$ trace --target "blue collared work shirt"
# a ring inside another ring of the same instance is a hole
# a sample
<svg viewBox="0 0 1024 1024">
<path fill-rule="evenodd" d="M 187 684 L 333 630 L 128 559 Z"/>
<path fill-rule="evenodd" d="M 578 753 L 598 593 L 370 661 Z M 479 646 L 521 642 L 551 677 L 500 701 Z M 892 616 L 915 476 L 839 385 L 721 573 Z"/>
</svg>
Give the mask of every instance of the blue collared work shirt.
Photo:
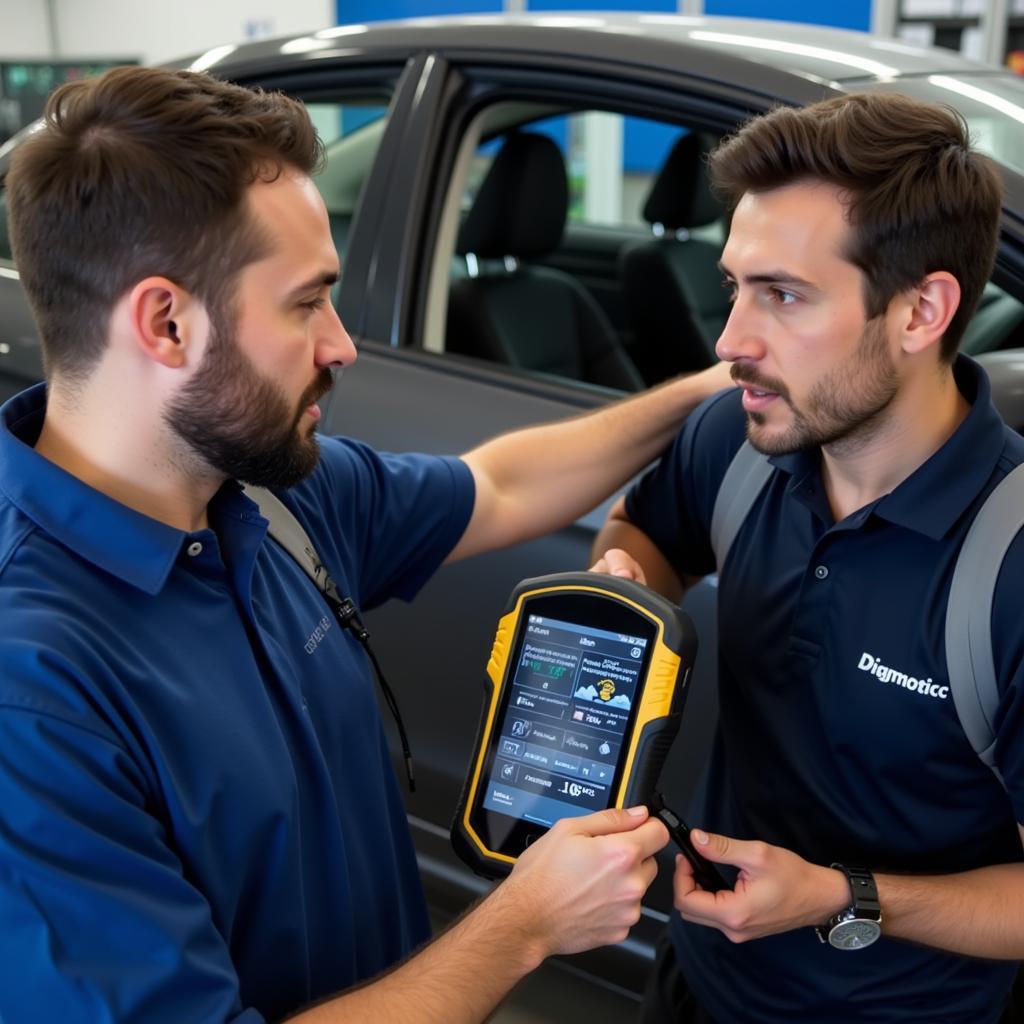
<svg viewBox="0 0 1024 1024">
<path fill-rule="evenodd" d="M 899 486 L 836 524 L 822 483 L 818 450 L 770 458 L 776 470 L 745 521 L 719 573 L 719 724 L 706 783 L 691 821 L 731 837 L 768 841 L 822 865 L 839 862 L 885 871 L 938 874 L 1022 859 L 1016 822 L 1024 822 L 1024 619 L 1021 612 L 1024 533 L 1007 554 L 996 592 L 993 633 L 1001 689 L 996 756 L 1010 796 L 973 752 L 961 728 L 947 684 L 943 623 L 953 566 L 974 514 L 987 493 L 1024 457 L 1024 440 L 1004 426 L 991 403 L 988 381 L 977 364 L 961 356 L 955 367 L 957 384 L 973 408 L 950 440 Z M 717 1020 L 778 1024 L 862 1021 L 994 1022 L 1017 965 L 955 957 L 883 938 L 868 949 L 845 953 L 820 944 L 811 928 L 736 946 L 717 931 L 676 919 L 673 929 L 681 967 L 702 1006 Z M 708 529 L 719 483 L 746 433 L 740 393 L 735 389 L 712 398 L 691 417 L 661 462 L 627 496 L 627 514 L 654 541 L 679 573 L 699 575 L 716 570 Z"/>
<path fill-rule="evenodd" d="M 146 517 L 97 492 L 38 455 L 31 447 L 41 426 L 46 394 L 40 385 L 4 405 L 0 449 L 0 1014 L 6 1024 L 23 1022 L 211 1022 L 272 1020 L 382 971 L 428 937 L 428 920 L 403 807 L 387 753 L 370 670 L 358 643 L 339 627 L 303 570 L 266 535 L 267 523 L 235 484 L 225 484 L 209 507 L 210 528 L 187 534 Z M 409 599 L 456 543 L 468 521 L 474 494 L 471 473 L 459 459 L 380 455 L 355 442 L 324 439 L 320 465 L 308 480 L 281 495 L 303 523 L 342 592 L 367 609 L 393 595 Z"/>
</svg>

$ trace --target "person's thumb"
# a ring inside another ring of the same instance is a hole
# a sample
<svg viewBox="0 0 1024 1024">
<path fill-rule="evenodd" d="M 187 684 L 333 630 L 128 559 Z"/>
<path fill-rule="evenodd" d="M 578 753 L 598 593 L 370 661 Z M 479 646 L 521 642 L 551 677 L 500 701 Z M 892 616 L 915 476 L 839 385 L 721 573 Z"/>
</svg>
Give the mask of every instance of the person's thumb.
<svg viewBox="0 0 1024 1024">
<path fill-rule="evenodd" d="M 708 860 L 717 863 L 723 863 L 739 866 L 743 866 L 744 847 L 749 845 L 743 841 L 729 838 L 720 834 L 707 833 L 700 829 L 694 827 L 691 831 L 691 839 L 697 851 Z"/>
<path fill-rule="evenodd" d="M 615 548 L 611 548 L 606 551 L 592 567 L 590 571 L 631 579 L 641 583 L 646 583 L 645 575 L 641 566 L 626 550 Z"/>
<path fill-rule="evenodd" d="M 573 831 L 591 836 L 609 835 L 633 830 L 649 818 L 648 808 L 642 805 L 626 809 L 611 808 L 585 816 L 571 819 Z"/>
</svg>

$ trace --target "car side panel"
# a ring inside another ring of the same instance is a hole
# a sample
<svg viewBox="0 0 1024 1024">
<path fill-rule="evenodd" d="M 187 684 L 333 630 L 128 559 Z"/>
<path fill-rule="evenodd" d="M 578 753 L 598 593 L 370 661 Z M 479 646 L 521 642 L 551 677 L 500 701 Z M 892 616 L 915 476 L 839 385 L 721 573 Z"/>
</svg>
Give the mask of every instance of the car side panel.
<svg viewBox="0 0 1024 1024">
<path fill-rule="evenodd" d="M 436 912 L 446 915 L 457 913 L 483 890 L 453 854 L 446 835 L 468 768 L 484 695 L 484 674 L 499 614 L 513 585 L 528 576 L 587 567 L 595 534 L 610 502 L 565 530 L 524 544 L 443 567 L 412 603 L 392 601 L 365 618 L 383 667 L 400 702 L 415 760 L 418 787 L 407 803 L 429 899 Z M 399 352 L 379 344 L 362 343 L 358 362 L 343 374 L 324 413 L 323 431 L 355 436 L 383 450 L 417 450 L 456 455 L 503 431 L 579 413 L 610 398 L 608 393 L 563 385 L 538 383 L 448 357 Z M 715 590 L 705 583 L 688 597 L 705 645 L 699 660 L 684 725 L 663 774 L 669 804 L 682 812 L 710 746 L 714 715 L 714 629 L 707 623 L 714 610 Z M 642 986 L 655 938 L 670 907 L 671 855 L 669 851 L 644 919 L 624 948 L 578 958 L 586 969 L 636 992 Z"/>
</svg>

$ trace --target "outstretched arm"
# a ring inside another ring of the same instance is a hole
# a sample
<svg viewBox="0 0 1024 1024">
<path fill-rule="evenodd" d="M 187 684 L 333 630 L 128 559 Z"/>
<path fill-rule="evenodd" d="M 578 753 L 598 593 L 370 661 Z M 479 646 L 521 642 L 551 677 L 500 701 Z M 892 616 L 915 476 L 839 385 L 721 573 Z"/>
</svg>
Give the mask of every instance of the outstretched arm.
<svg viewBox="0 0 1024 1024">
<path fill-rule="evenodd" d="M 727 364 L 721 363 L 705 371 L 670 381 L 652 390 L 585 415 L 502 435 L 462 456 L 475 477 L 476 498 L 470 523 L 448 560 L 453 560 L 536 537 L 567 525 L 608 497 L 663 450 L 688 414 L 713 393 L 731 385 Z"/>
</svg>

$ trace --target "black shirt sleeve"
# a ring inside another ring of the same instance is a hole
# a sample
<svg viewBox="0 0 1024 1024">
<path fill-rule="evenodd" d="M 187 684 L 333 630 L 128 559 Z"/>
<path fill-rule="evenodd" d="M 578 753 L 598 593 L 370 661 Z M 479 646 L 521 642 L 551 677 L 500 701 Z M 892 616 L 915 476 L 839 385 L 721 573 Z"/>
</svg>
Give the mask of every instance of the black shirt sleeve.
<svg viewBox="0 0 1024 1024">
<path fill-rule="evenodd" d="M 745 439 L 745 418 L 741 404 L 741 390 L 733 388 L 717 393 L 692 413 L 673 442 L 660 459 L 626 494 L 626 512 L 631 522 L 649 536 L 679 575 L 705 575 L 716 570 L 715 559 L 710 540 L 710 526 L 713 507 L 723 477 L 733 457 Z"/>
</svg>

